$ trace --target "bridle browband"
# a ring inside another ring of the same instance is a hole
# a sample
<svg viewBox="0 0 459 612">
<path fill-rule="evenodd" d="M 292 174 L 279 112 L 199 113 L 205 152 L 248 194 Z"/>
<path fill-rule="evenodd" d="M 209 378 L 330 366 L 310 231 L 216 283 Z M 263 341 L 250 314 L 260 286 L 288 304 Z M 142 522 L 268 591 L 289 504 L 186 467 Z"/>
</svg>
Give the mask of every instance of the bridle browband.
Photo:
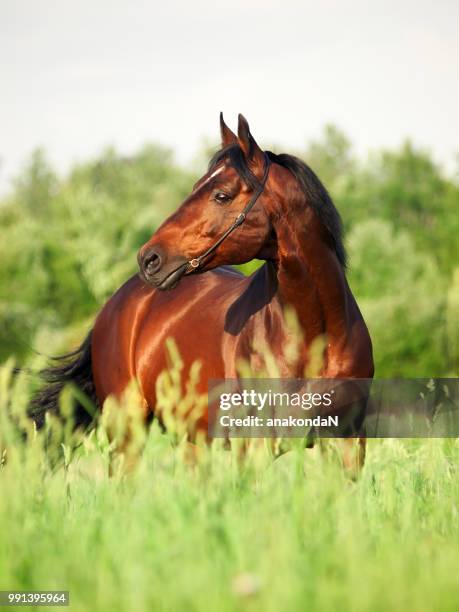
<svg viewBox="0 0 459 612">
<path fill-rule="evenodd" d="M 260 196 L 263 192 L 267 181 L 271 162 L 266 152 L 265 151 L 264 156 L 265 163 L 263 176 L 258 187 L 254 192 L 250 200 L 241 213 L 236 218 L 232 225 L 223 233 L 217 241 L 202 254 L 198 257 L 194 258 L 187 262 L 188 272 L 198 269 L 203 261 L 216 250 L 233 231 L 243 224 L 248 214 L 254 206 Z"/>
</svg>

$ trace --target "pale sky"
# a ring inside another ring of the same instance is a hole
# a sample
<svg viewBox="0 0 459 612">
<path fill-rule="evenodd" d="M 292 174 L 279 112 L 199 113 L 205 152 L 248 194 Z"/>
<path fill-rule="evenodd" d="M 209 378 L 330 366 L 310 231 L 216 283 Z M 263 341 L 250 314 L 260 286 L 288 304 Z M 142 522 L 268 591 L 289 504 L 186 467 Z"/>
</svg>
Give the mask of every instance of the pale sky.
<svg viewBox="0 0 459 612">
<path fill-rule="evenodd" d="M 397 146 L 406 136 L 432 151 L 440 162 L 448 165 L 459 150 L 459 2 L 455 0 L 350 0 L 232 0 L 144 1 L 133 0 L 0 0 L 0 191 L 4 191 L 33 148 L 44 146 L 57 170 L 64 172 L 73 162 L 94 156 L 111 143 L 127 155 L 147 141 L 158 141 L 173 148 L 181 162 L 188 162 L 197 151 L 204 136 L 214 140 L 218 133 L 218 114 L 221 109 L 234 129 L 238 111 L 246 115 L 258 142 L 277 143 L 285 150 L 304 148 L 306 141 L 319 135 L 324 124 L 332 121 L 346 131 L 360 153 L 383 146 Z"/>
</svg>

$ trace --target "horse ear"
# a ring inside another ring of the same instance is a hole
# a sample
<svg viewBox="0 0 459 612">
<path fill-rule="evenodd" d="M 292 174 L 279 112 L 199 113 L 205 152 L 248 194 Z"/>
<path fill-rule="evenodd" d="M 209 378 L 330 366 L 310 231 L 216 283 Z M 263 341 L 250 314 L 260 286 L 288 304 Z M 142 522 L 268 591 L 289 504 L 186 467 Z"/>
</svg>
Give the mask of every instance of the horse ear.
<svg viewBox="0 0 459 612">
<path fill-rule="evenodd" d="M 242 114 L 238 114 L 238 142 L 248 162 L 254 162 L 261 161 L 263 164 L 264 156 L 263 152 L 256 142 L 251 133 L 248 122 Z"/>
<path fill-rule="evenodd" d="M 221 143 L 223 148 L 232 144 L 237 144 L 237 137 L 232 130 L 228 127 L 224 121 L 222 112 L 220 112 L 220 123 Z"/>
</svg>

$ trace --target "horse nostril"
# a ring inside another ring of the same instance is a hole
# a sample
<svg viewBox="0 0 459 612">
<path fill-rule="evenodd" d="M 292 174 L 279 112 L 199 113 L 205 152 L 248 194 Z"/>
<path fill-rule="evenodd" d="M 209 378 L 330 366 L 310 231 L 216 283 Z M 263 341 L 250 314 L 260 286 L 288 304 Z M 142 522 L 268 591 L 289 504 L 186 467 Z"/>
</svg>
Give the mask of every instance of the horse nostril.
<svg viewBox="0 0 459 612">
<path fill-rule="evenodd" d="M 151 251 L 144 259 L 143 263 L 143 267 L 144 271 L 147 276 L 152 276 L 158 271 L 161 266 L 162 260 L 160 255 L 156 251 Z"/>
</svg>

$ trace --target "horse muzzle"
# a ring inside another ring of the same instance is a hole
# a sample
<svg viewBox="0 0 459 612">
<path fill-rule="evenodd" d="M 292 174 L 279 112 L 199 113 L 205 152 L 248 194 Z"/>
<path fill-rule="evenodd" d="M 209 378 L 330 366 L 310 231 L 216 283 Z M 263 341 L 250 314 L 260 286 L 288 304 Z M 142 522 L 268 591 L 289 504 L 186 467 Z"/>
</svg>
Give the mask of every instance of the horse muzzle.
<svg viewBox="0 0 459 612">
<path fill-rule="evenodd" d="M 140 274 L 141 278 L 147 283 L 160 290 L 169 290 L 175 287 L 186 272 L 188 267 L 188 261 L 183 257 L 176 257 L 172 260 L 168 261 L 159 247 L 153 247 L 147 250 L 141 250 L 138 255 L 138 259 Z"/>
</svg>

